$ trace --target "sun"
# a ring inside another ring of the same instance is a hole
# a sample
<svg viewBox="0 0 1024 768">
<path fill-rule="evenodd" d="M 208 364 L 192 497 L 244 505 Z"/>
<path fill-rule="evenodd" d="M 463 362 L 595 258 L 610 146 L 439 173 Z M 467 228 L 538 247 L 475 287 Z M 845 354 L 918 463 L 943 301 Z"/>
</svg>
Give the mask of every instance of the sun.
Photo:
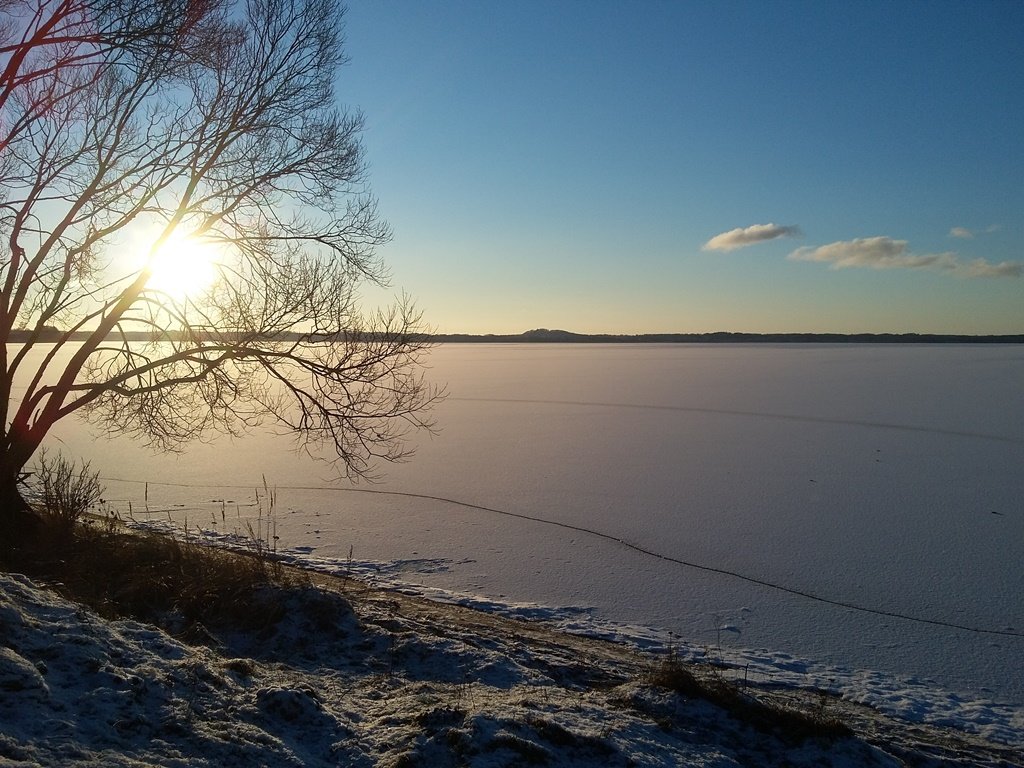
<svg viewBox="0 0 1024 768">
<path fill-rule="evenodd" d="M 218 276 L 218 248 L 214 243 L 183 235 L 173 235 L 157 249 L 149 262 L 150 277 L 146 285 L 147 289 L 165 294 L 176 300 L 196 299 L 211 286 Z"/>
</svg>

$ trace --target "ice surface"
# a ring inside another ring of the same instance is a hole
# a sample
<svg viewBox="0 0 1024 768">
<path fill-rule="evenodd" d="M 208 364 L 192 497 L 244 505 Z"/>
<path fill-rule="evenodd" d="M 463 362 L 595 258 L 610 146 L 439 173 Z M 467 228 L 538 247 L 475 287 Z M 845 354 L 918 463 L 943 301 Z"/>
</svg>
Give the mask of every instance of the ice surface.
<svg viewBox="0 0 1024 768">
<path fill-rule="evenodd" d="M 809 659 L 822 668 L 869 671 L 1015 706 L 1024 703 L 1024 677 L 1010 673 L 1024 656 L 1024 472 L 1024 349 L 1018 346 L 792 345 L 446 345 L 432 352 L 430 378 L 448 385 L 449 399 L 435 412 L 442 433 L 420 440 L 414 461 L 388 469 L 385 482 L 371 487 L 329 483 L 328 469 L 293 453 L 286 439 L 266 434 L 194 447 L 180 457 L 152 456 L 128 441 L 97 444 L 80 424 L 61 425 L 62 450 L 89 456 L 106 479 L 111 504 L 141 520 L 168 520 L 222 532 L 242 532 L 254 519 L 278 545 L 314 558 L 377 563 L 383 579 L 399 569 L 403 582 L 492 603 L 581 608 L 576 617 L 675 632 L 692 645 L 752 657 Z M 668 562 L 572 527 L 586 528 L 664 555 L 868 608 L 1017 635 L 986 634 L 919 623 L 825 604 L 728 576 Z M 263 477 L 278 490 L 272 516 L 263 488 Z"/>
</svg>

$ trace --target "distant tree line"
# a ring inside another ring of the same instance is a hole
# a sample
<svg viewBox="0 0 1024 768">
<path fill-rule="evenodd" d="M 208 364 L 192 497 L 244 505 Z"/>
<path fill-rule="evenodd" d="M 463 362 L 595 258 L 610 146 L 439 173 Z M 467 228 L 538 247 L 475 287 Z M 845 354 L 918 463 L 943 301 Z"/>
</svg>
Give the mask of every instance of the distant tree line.
<svg viewBox="0 0 1024 768">
<path fill-rule="evenodd" d="M 780 333 L 766 334 L 734 332 L 626 334 L 581 334 L 563 330 L 536 329 L 517 334 L 412 334 L 413 339 L 421 343 L 654 343 L 663 344 L 686 343 L 811 343 L 910 344 L 1024 344 L 1024 334 L 984 335 L 949 334 L 885 333 L 840 334 L 836 333 Z M 376 339 L 386 336 L 384 332 L 343 331 L 320 336 L 324 340 L 352 341 Z M 10 335 L 10 342 L 26 341 L 34 331 L 14 331 Z M 152 340 L 152 335 L 144 332 L 126 332 L 125 336 L 135 341 Z M 49 326 L 41 334 L 41 340 L 61 336 L 60 329 Z M 303 334 L 281 333 L 274 338 L 283 341 L 298 339 Z M 70 339 L 87 338 L 87 333 L 71 333 Z M 166 339 L 175 336 L 175 332 L 163 331 L 160 337 Z M 216 331 L 217 337 L 231 336 L 230 332 Z M 190 335 L 195 336 L 197 332 L 192 330 Z"/>
<path fill-rule="evenodd" d="M 488 335 L 454 334 L 435 334 L 428 337 L 436 343 L 670 343 L 905 343 L 1024 343 L 1024 334 L 1008 335 L 964 335 L 960 334 L 872 333 L 845 334 L 833 333 L 778 333 L 766 334 L 734 332 L 629 334 L 580 334 L 562 330 L 534 329 L 520 334 Z"/>
</svg>

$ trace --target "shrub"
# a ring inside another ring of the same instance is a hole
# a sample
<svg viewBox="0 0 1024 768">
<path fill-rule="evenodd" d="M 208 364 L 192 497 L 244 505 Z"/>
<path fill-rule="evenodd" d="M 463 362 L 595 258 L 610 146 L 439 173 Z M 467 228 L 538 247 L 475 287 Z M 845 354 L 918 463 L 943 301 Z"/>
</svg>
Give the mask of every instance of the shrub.
<svg viewBox="0 0 1024 768">
<path fill-rule="evenodd" d="M 40 455 L 38 466 L 29 481 L 29 496 L 35 503 L 42 516 L 62 531 L 70 532 L 88 510 L 97 504 L 103 496 L 104 489 L 99 480 L 99 473 L 92 471 L 89 461 L 85 461 L 76 469 L 77 462 L 59 454 L 51 458 L 44 448 Z"/>
</svg>

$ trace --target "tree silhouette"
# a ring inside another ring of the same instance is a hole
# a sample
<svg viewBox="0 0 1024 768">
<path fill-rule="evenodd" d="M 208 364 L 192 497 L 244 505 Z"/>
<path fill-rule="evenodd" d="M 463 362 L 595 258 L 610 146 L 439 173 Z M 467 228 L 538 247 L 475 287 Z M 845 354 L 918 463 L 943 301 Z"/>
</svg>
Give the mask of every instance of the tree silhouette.
<svg viewBox="0 0 1024 768">
<path fill-rule="evenodd" d="M 167 450 L 211 431 L 236 433 L 266 420 L 293 432 L 304 446 L 331 449 L 341 471 L 353 477 L 371 473 L 374 458 L 397 460 L 405 455 L 402 436 L 409 427 L 430 427 L 424 414 L 438 394 L 422 382 L 418 363 L 424 347 L 419 318 L 406 299 L 389 309 L 360 314 L 358 288 L 387 281 L 375 249 L 390 235 L 365 187 L 360 115 L 338 109 L 332 85 L 343 58 L 340 33 L 343 10 L 332 0 L 0 0 L 0 333 L 6 342 L 0 367 L 0 517 L 21 504 L 16 480 L 53 424 L 77 411 L 112 433 L 129 433 Z M 159 260 L 186 258 L 182 238 L 216 250 L 216 280 L 202 291 L 174 292 L 154 278 Z"/>
</svg>

